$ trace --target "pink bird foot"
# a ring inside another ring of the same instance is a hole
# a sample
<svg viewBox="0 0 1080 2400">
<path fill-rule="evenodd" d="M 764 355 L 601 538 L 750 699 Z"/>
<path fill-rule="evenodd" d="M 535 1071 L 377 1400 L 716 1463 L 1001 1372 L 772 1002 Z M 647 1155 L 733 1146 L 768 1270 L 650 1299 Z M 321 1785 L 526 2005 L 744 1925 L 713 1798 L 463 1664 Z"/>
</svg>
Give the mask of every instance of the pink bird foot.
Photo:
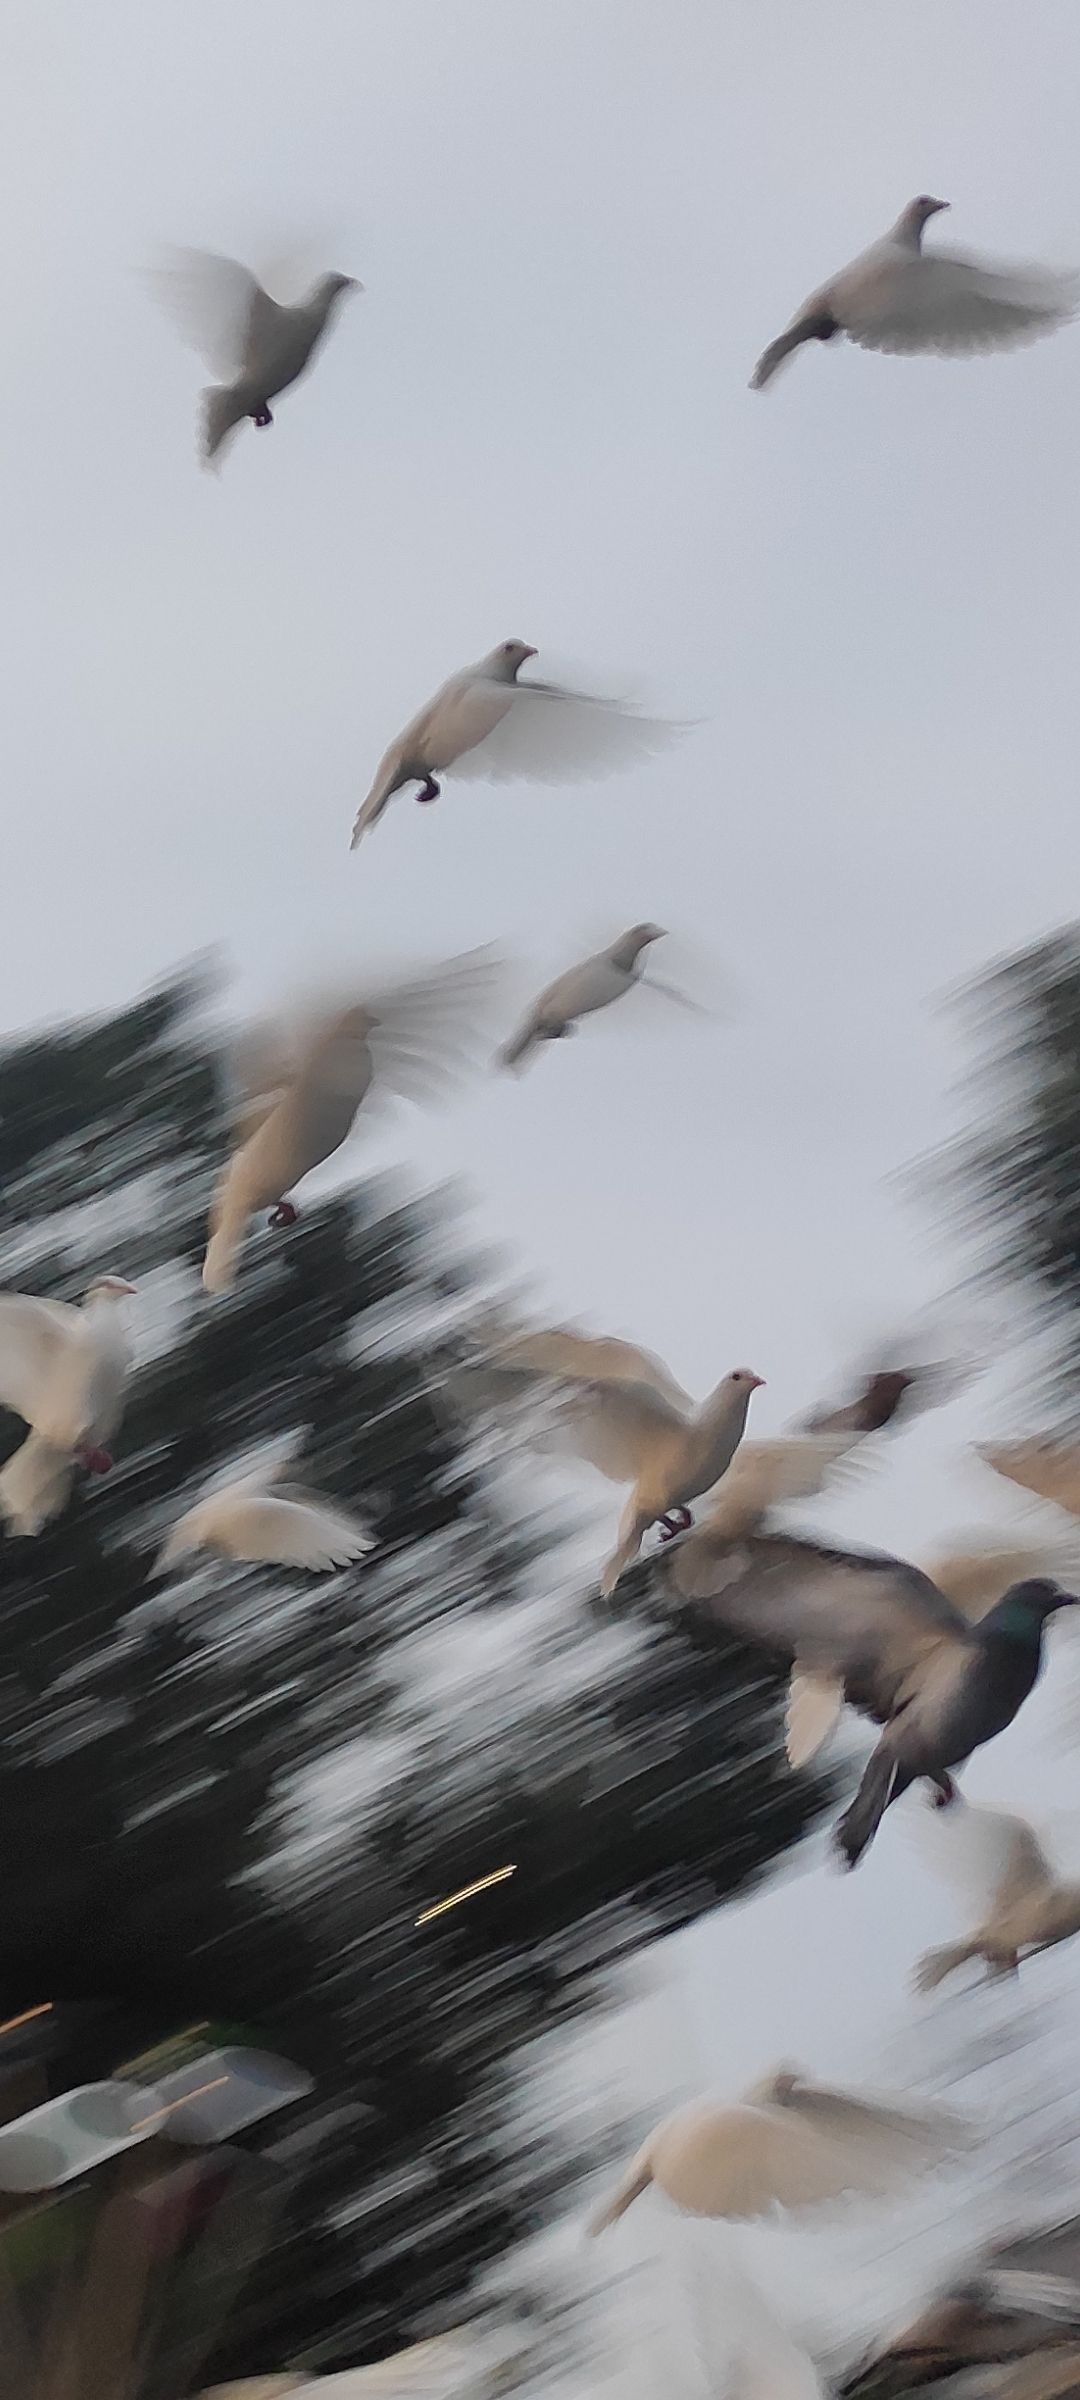
<svg viewBox="0 0 1080 2400">
<path fill-rule="evenodd" d="M 959 1796 L 958 1788 L 950 1775 L 944 1772 L 936 1783 L 932 1796 L 932 1804 L 937 1808 L 943 1808 L 957 1801 Z"/>
<path fill-rule="evenodd" d="M 428 804 L 435 801 L 440 795 L 441 786 L 430 774 L 426 779 L 422 788 L 415 796 L 418 804 Z"/>
<path fill-rule="evenodd" d="M 690 1510 L 684 1507 L 679 1507 L 668 1512 L 658 1520 L 660 1531 L 660 1539 L 662 1543 L 669 1542 L 682 1532 L 687 1530 L 692 1526 L 693 1520 Z"/>
<path fill-rule="evenodd" d="M 256 427 L 263 428 L 271 426 L 273 422 L 271 411 L 266 404 L 262 404 L 251 412 L 251 420 Z"/>
<path fill-rule="evenodd" d="M 92 1446 L 77 1453 L 81 1463 L 89 1474 L 104 1475 L 112 1470 L 114 1461 L 111 1453 L 102 1447 Z"/>
<path fill-rule="evenodd" d="M 299 1211 L 291 1201 L 283 1199 L 268 1216 L 267 1223 L 272 1229 L 283 1229 L 295 1225 L 299 1217 Z"/>
</svg>

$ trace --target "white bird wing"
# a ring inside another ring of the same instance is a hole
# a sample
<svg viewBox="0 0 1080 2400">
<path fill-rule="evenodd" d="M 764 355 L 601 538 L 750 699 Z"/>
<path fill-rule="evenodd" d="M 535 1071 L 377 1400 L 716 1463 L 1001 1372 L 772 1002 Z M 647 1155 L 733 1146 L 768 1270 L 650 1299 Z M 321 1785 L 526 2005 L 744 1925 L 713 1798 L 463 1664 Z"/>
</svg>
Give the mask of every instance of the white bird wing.
<svg viewBox="0 0 1080 2400">
<path fill-rule="evenodd" d="M 795 1771 L 801 1770 L 818 1754 L 832 1733 L 844 1707 L 844 1689 L 842 1681 L 832 1677 L 805 1672 L 796 1667 L 790 1676 L 785 1713 L 785 1750 L 789 1765 Z"/>
<path fill-rule="evenodd" d="M 692 2213 L 750 2220 L 781 2210 L 795 2211 L 854 2193 L 885 2195 L 901 2186 L 907 2178 L 948 2151 L 950 2144 L 924 2122 L 908 2120 L 903 2114 L 847 2100 L 844 2095 L 814 2093 L 811 2104 L 772 2105 L 753 2102 L 724 2108 L 691 2109 L 661 2128 L 648 2146 L 654 2180 L 678 2205 Z"/>
<path fill-rule="evenodd" d="M 598 1385 L 627 1383 L 647 1387 L 683 1417 L 689 1418 L 695 1405 L 658 1356 L 619 1337 L 589 1336 L 570 1328 L 555 1327 L 509 1337 L 494 1353 L 490 1362 L 495 1369 L 522 1370 L 540 1378 L 580 1381 Z"/>
<path fill-rule="evenodd" d="M 710 1531 L 736 1541 L 755 1531 L 770 1510 L 789 1502 L 817 1496 L 837 1475 L 865 1466 L 865 1459 L 856 1454 L 856 1436 L 805 1435 L 742 1444 L 712 1497 L 705 1522 Z"/>
<path fill-rule="evenodd" d="M 299 1063 L 296 1038 L 282 1023 L 267 1019 L 250 1024 L 233 1039 L 226 1062 L 227 1079 L 231 1087 L 231 1120 L 233 1139 L 237 1144 L 247 1140 L 291 1086 Z"/>
<path fill-rule="evenodd" d="M 376 1546 L 368 1527 L 303 1486 L 282 1485 L 262 1498 L 253 1496 L 237 1502 L 233 1512 L 235 1554 L 250 1560 L 299 1565 L 311 1570 L 328 1570 L 354 1561 Z"/>
<path fill-rule="evenodd" d="M 521 685 L 492 687 L 510 700 L 488 733 L 472 736 L 473 745 L 456 757 L 455 772 L 460 779 L 529 780 L 547 783 L 599 777 L 629 768 L 670 748 L 683 732 L 682 726 L 642 715 L 627 706 L 545 686 Z"/>
<path fill-rule="evenodd" d="M 904 1809 L 904 1819 L 929 1867 L 949 1882 L 969 1906 L 983 1914 L 993 1906 L 1008 1906 L 1057 1885 L 1055 1870 L 1030 1822 L 1018 1814 L 959 1799 L 944 1809 L 924 1805 Z"/>
<path fill-rule="evenodd" d="M 1034 1439 L 998 1444 L 977 1445 L 977 1454 L 995 1473 L 1040 1498 L 1047 1500 L 1071 1515 L 1080 1516 L 1080 1446 L 1074 1442 Z"/>
<path fill-rule="evenodd" d="M 936 251 L 896 259 L 885 273 L 855 285 L 841 322 L 850 339 L 863 348 L 893 353 L 924 352 L 963 354 L 1006 347 L 1035 339 L 1075 315 L 1079 297 L 1075 279 L 1035 269 L 997 269 Z"/>
<path fill-rule="evenodd" d="M 277 341 L 286 312 L 273 301 L 250 270 L 226 256 L 192 249 L 176 249 L 168 254 L 168 263 L 153 271 L 154 288 L 183 337 L 202 356 L 211 373 L 226 383 L 240 376 L 248 362 Z"/>
<path fill-rule="evenodd" d="M 74 1369 L 76 1354 L 73 1337 L 78 1314 L 66 1304 L 19 1294 L 4 1294 L 0 1296 L 0 1403 L 32 1424 L 50 1383 L 69 1359 Z"/>
<path fill-rule="evenodd" d="M 491 1024 L 503 977 L 504 962 L 496 945 L 485 945 L 420 973 L 416 978 L 369 994 L 362 1003 L 369 1020 L 368 1042 L 379 1080 L 403 1097 L 425 1101 L 437 1096 L 441 1088 L 478 1063 L 491 1037 Z"/>
<path fill-rule="evenodd" d="M 662 1450 L 686 1432 L 687 1420 L 652 1384 L 620 1381 L 570 1383 L 560 1409 L 559 1431 L 572 1450 L 614 1483 L 636 1483 Z"/>
</svg>

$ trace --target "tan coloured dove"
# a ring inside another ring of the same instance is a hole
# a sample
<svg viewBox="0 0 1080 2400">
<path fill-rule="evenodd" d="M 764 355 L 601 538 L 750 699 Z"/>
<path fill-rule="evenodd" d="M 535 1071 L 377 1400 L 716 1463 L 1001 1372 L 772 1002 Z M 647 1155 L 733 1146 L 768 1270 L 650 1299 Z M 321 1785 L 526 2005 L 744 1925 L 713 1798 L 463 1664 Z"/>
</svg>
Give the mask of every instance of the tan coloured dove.
<svg viewBox="0 0 1080 2400">
<path fill-rule="evenodd" d="M 33 1537 L 65 1507 L 77 1464 L 94 1473 L 107 1473 L 113 1463 L 107 1448 L 120 1423 L 131 1352 L 120 1305 L 135 1289 L 120 1277 L 106 1276 L 94 1281 L 80 1306 L 16 1294 L 0 1296 L 0 1402 L 28 1423 L 30 1434 L 0 1472 L 0 1512 L 12 1534 Z"/>
<path fill-rule="evenodd" d="M 996 267 L 944 252 L 927 252 L 921 246 L 928 219 L 950 204 L 922 194 L 907 205 L 890 231 L 806 300 L 785 331 L 765 349 L 754 371 L 750 388 L 763 390 L 789 355 L 807 341 L 828 341 L 840 333 L 864 349 L 896 353 L 970 354 L 1028 342 L 1056 329 L 1075 314 L 1080 294 L 1074 277 L 1022 266 Z"/>
<path fill-rule="evenodd" d="M 646 949 L 664 936 L 664 929 L 648 922 L 630 928 L 605 949 L 589 957 L 554 980 L 531 1005 L 512 1039 L 498 1052 L 498 1064 L 517 1070 L 542 1043 L 568 1037 L 580 1018 L 610 1005 L 630 991 L 642 977 Z"/>
<path fill-rule="evenodd" d="M 1047 1437 L 976 1446 L 976 1454 L 998 1475 L 1012 1482 L 1034 1496 L 1049 1502 L 1069 1515 L 1080 1517 L 1080 1446 L 1078 1442 Z"/>
<path fill-rule="evenodd" d="M 373 1535 L 360 1521 L 307 1487 L 278 1480 L 278 1471 L 272 1466 L 225 1484 L 183 1514 L 174 1526 L 160 1552 L 156 1565 L 160 1572 L 191 1551 L 208 1550 L 238 1561 L 291 1565 L 322 1573 L 354 1561 L 376 1546 Z"/>
<path fill-rule="evenodd" d="M 285 1194 L 344 1144 L 373 1082 L 408 1098 L 426 1099 L 467 1060 L 499 971 L 495 952 L 483 949 L 451 961 L 415 980 L 326 1008 L 311 1018 L 291 1045 L 278 1037 L 252 1043 L 238 1062 L 250 1094 L 239 1124 L 241 1141 L 221 1176 L 210 1210 L 211 1235 L 203 1268 L 203 1283 L 210 1292 L 226 1291 L 234 1281 L 238 1254 L 250 1217 L 259 1209 L 276 1202 L 270 1222 L 279 1226 L 294 1223 L 298 1211 Z"/>
<path fill-rule="evenodd" d="M 218 381 L 202 397 L 202 442 L 204 461 L 211 464 L 234 429 L 248 417 L 259 428 L 273 423 L 269 402 L 298 380 L 309 365 L 345 292 L 363 289 L 352 277 L 336 273 L 321 276 L 302 301 L 289 307 L 272 299 L 252 272 L 231 258 L 196 250 L 177 250 L 154 278 L 158 293 L 187 340 L 199 351 Z"/>
<path fill-rule="evenodd" d="M 683 728 L 643 716 L 630 707 L 542 683 L 519 684 L 517 679 L 524 662 L 538 654 L 532 646 L 511 638 L 448 679 L 391 744 L 377 768 L 372 786 L 355 820 L 351 845 L 354 849 L 379 820 L 394 795 L 412 781 L 422 785 L 416 800 L 431 803 L 440 795 L 438 776 L 452 769 L 459 779 L 526 780 L 547 784 L 598 778 L 629 767 L 671 745 Z"/>
<path fill-rule="evenodd" d="M 1080 1882 L 1062 1882 L 1033 1827 L 1023 1816 L 963 1801 L 946 1811 L 918 1812 L 925 1853 L 931 1864 L 959 1880 L 969 1900 L 983 1898 L 984 1912 L 965 1938 L 926 1952 L 914 1976 L 918 1990 L 930 1991 L 970 1960 L 984 1959 L 991 1977 L 1018 1972 L 1020 1959 L 1074 1937 L 1080 1930 Z"/>
<path fill-rule="evenodd" d="M 791 2069 L 780 2069 L 733 2106 L 695 2104 L 665 2119 L 641 2147 L 610 2201 L 591 2220 L 587 2231 L 594 2237 L 616 2222 L 650 2185 L 656 2185 L 683 2213 L 752 2221 L 781 2211 L 795 2213 L 854 2194 L 883 2197 L 902 2189 L 908 2179 L 966 2149 L 971 2135 L 962 2121 L 941 2109 L 908 2109 L 818 2086 Z"/>
<path fill-rule="evenodd" d="M 658 1359 L 634 1345 L 557 1328 L 512 1337 L 463 1370 L 459 1384 L 483 1402 L 498 1404 L 500 1383 L 508 1399 L 531 1387 L 542 1397 L 546 1389 L 556 1399 L 559 1427 L 569 1447 L 611 1481 L 634 1486 L 620 1522 L 618 1545 L 601 1573 L 600 1588 L 608 1596 L 638 1553 L 645 1534 L 655 1522 L 668 1537 L 692 1523 L 688 1503 L 720 1481 L 738 1448 L 753 1392 L 764 1380 L 748 1369 L 732 1370 L 698 1409 Z"/>
</svg>

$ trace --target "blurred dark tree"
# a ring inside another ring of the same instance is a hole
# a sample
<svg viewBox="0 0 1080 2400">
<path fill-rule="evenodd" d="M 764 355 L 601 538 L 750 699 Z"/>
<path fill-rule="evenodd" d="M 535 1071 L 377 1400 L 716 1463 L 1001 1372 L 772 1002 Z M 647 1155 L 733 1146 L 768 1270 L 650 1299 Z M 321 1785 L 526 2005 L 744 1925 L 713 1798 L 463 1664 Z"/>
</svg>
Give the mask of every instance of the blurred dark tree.
<svg viewBox="0 0 1080 2400">
<path fill-rule="evenodd" d="M 456 1224 L 373 1183 L 308 1208 L 288 1235 L 254 1228 L 235 1294 L 210 1303 L 198 1281 L 207 1199 L 225 1147 L 217 1052 L 199 1021 L 203 982 L 193 974 L 113 1018 L 28 1042 L 0 1057 L 0 1280 L 5 1288 L 76 1298 L 96 1272 L 119 1271 L 137 1281 L 140 1358 L 112 1475 L 79 1488 L 63 1518 L 32 1542 L 0 1537 L 0 2016 L 52 2000 L 66 2033 L 50 2057 L 51 2088 L 108 2071 L 193 2018 L 236 2022 L 311 2069 L 318 2089 L 306 2115 L 318 2141 L 272 2250 L 243 2293 L 213 2364 L 219 2373 L 255 2372 L 300 2357 L 322 2365 L 360 2363 L 458 2315 L 476 2270 L 553 2213 L 588 2149 L 563 2126 L 546 2146 L 514 2138 L 499 2079 L 522 2046 L 598 1997 L 613 1962 L 747 1886 L 809 1826 L 826 1788 L 784 1768 L 778 1680 L 735 1642 L 696 1641 L 653 1600 L 647 1566 L 628 1579 L 617 1615 L 567 1591 L 551 1526 L 515 1521 L 503 1471 L 464 1444 L 431 1388 L 440 1331 L 481 1277 Z M 299 1437 L 298 1473 L 371 1514 L 380 1547 L 364 1566 L 320 1580 L 199 1560 L 163 1579 L 153 1562 L 167 1525 L 205 1480 L 264 1440 Z M 425 1908 L 507 1863 L 515 1875 L 424 1925 Z M 22 1434 L 5 1419 L 5 1453 Z"/>
<path fill-rule="evenodd" d="M 1068 926 L 991 969 L 966 990 L 960 1006 L 977 1053 L 968 1088 L 973 1105 L 974 1127 L 947 1150 L 942 1162 L 945 1186 L 975 1247 L 976 1271 L 984 1281 L 1014 1290 L 1030 1304 L 1037 1324 L 1050 1338 L 1052 1368 L 1039 1393 L 1043 1413 L 1076 1422 L 1080 1417 L 1080 926 Z"/>
</svg>

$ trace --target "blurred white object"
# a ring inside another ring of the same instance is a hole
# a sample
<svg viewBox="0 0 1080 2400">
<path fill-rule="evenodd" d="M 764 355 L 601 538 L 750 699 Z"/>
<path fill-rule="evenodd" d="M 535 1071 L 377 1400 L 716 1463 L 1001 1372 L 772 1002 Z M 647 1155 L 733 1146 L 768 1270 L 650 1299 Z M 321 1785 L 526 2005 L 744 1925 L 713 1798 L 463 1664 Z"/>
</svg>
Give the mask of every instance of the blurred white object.
<svg viewBox="0 0 1080 2400">
<path fill-rule="evenodd" d="M 120 1277 L 107 1276 L 94 1281 L 80 1306 L 16 1294 L 0 1296 L 0 1403 L 25 1419 L 31 1433 L 0 1472 L 0 1512 L 13 1534 L 33 1537 L 65 1507 L 77 1462 L 96 1472 L 107 1472 L 112 1463 L 106 1448 L 122 1420 L 125 1383 L 132 1355 L 120 1305 L 135 1289 Z"/>
<path fill-rule="evenodd" d="M 1024 266 L 995 267 L 945 252 L 924 252 L 921 242 L 928 219 L 950 204 L 922 194 L 907 205 L 890 231 L 807 299 L 784 332 L 765 349 L 754 371 L 750 388 L 764 389 L 789 355 L 806 341 L 826 341 L 841 333 L 865 349 L 897 353 L 933 352 L 956 355 L 1010 347 L 1054 330 L 1075 314 L 1080 294 L 1075 277 Z"/>
<path fill-rule="evenodd" d="M 218 381 L 202 395 L 203 422 L 202 445 L 205 462 L 212 462 L 235 427 L 248 417 L 260 428 L 273 423 L 268 403 L 301 377 L 327 330 L 332 316 L 345 292 L 363 289 L 352 277 L 336 273 L 321 276 L 303 300 L 290 307 L 272 299 L 249 269 L 233 260 L 213 253 L 180 249 L 170 253 L 170 263 L 154 272 L 157 291 L 185 338 L 201 355 Z"/>
<path fill-rule="evenodd" d="M 792 2070 L 779 2070 L 730 2107 L 696 2104 L 664 2120 L 642 2146 L 612 2198 L 591 2220 L 588 2229 L 594 2237 L 613 2224 L 652 2183 L 680 2209 L 692 2215 L 751 2220 L 782 2210 L 795 2212 L 852 2194 L 884 2196 L 901 2189 L 910 2178 L 967 2147 L 971 2136 L 962 2121 L 937 2107 L 914 2110 L 816 2085 Z"/>
<path fill-rule="evenodd" d="M 642 979 L 645 949 L 664 937 L 664 929 L 648 922 L 633 926 L 605 949 L 589 957 L 554 980 L 531 1005 L 513 1037 L 498 1053 L 499 1064 L 516 1070 L 541 1043 L 569 1036 L 578 1018 L 606 1007 L 626 994 Z"/>
<path fill-rule="evenodd" d="M 1054 1946 L 1080 1932 L 1080 1882 L 1062 1882 L 1032 1824 L 1017 1814 L 959 1799 L 947 1809 L 913 1809 L 906 1820 L 917 1830 L 927 1862 L 958 1885 L 969 1906 L 981 1912 L 966 1938 L 926 1952 L 914 1974 L 918 1990 L 930 1991 L 967 1962 L 982 1958 L 992 1976 L 1017 1972 L 1020 1957 Z"/>
<path fill-rule="evenodd" d="M 157 2078 L 144 2094 L 146 2116 L 155 2135 L 186 2145 L 202 2146 L 230 2139 L 237 2133 L 309 2095 L 315 2088 L 310 2074 L 273 2054 L 244 2047 L 229 2046 L 203 2051 L 180 2068 Z"/>
<path fill-rule="evenodd" d="M 327 1571 L 356 1560 L 375 1546 L 375 1537 L 359 1520 L 304 1486 L 278 1481 L 279 1469 L 272 1464 L 219 1488 L 184 1514 L 173 1527 L 157 1558 L 157 1571 L 164 1570 L 189 1551 L 207 1549 L 236 1560 L 298 1566 L 314 1572 Z"/>
<path fill-rule="evenodd" d="M 344 1143 L 376 1077 L 386 1090 L 425 1100 L 467 1062 L 470 1047 L 481 1039 L 486 1009 L 498 983 L 499 958 L 491 947 L 460 957 L 404 983 L 316 1010 L 292 1035 L 269 1030 L 249 1039 L 236 1053 L 241 1082 L 247 1086 L 237 1125 L 241 1140 L 219 1182 L 210 1211 L 211 1236 L 203 1268 L 203 1284 L 211 1293 L 228 1289 L 235 1278 L 237 1255 L 250 1217 L 258 1208 L 277 1202 L 273 1223 L 291 1224 L 297 1212 L 284 1195 Z"/>
<path fill-rule="evenodd" d="M 306 2375 L 262 2378 L 212 2388 L 201 2400 L 287 2400 L 288 2395 L 311 2395 L 311 2400 L 403 2400 L 442 2400 L 459 2391 L 463 2376 L 468 2378 L 468 2394 L 482 2396 L 486 2384 L 471 2337 L 456 2331 L 423 2341 L 372 2365 L 309 2379 Z"/>
<path fill-rule="evenodd" d="M 439 796 L 438 775 L 453 768 L 458 778 L 534 781 L 549 784 L 600 777 L 628 767 L 669 747 L 683 730 L 675 724 L 642 716 L 626 705 L 540 683 L 518 684 L 519 669 L 537 651 L 519 640 L 505 640 L 484 657 L 451 676 L 387 749 L 353 827 L 352 848 L 377 823 L 393 795 L 411 782 L 420 782 L 419 801 L 432 802 Z"/>
<path fill-rule="evenodd" d="M 0 2129 L 0 2192 L 32 2193 L 56 2190 L 109 2159 L 148 2139 L 155 2129 L 151 2121 L 152 2100 L 139 2086 L 116 2080 L 77 2086 Z"/>
<path fill-rule="evenodd" d="M 724 1475 L 741 1440 L 752 1395 L 764 1379 L 741 1367 L 727 1374 L 700 1407 L 696 1407 L 659 1359 L 629 1343 L 583 1335 L 566 1328 L 514 1335 L 464 1369 L 460 1380 L 467 1393 L 471 1385 L 483 1405 L 498 1405 L 501 1382 L 509 1400 L 523 1387 L 553 1394 L 558 1408 L 557 1428 L 570 1448 L 611 1481 L 634 1486 L 620 1523 L 618 1546 L 602 1570 L 601 1591 L 608 1596 L 638 1553 L 646 1531 L 657 1521 L 667 1535 L 690 1523 L 687 1503 L 709 1489 Z M 551 1439 L 551 1428 L 537 1427 L 542 1440 Z"/>
</svg>

